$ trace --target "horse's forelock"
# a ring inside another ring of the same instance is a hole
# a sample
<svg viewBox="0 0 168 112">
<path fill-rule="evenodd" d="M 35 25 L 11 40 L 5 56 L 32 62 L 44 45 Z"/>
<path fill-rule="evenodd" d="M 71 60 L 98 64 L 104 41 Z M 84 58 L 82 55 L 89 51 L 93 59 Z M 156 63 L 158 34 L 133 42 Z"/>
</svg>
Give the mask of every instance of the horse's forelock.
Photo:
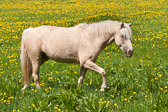
<svg viewBox="0 0 168 112">
<path fill-rule="evenodd" d="M 124 37 L 128 38 L 126 39 L 131 39 L 132 37 L 132 32 L 130 27 L 129 26 L 125 26 L 125 27 L 121 29 L 120 33 L 122 34 L 120 35 L 124 35 Z"/>
</svg>

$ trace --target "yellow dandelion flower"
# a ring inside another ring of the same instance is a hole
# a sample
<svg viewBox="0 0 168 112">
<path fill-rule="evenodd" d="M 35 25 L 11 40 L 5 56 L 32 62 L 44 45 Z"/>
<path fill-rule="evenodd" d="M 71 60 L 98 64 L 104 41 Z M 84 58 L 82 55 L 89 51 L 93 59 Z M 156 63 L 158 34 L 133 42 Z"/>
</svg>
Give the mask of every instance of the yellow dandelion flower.
<svg viewBox="0 0 168 112">
<path fill-rule="evenodd" d="M 160 88 L 161 92 L 163 89 L 164 88 Z"/>
<path fill-rule="evenodd" d="M 114 106 L 117 106 L 117 103 L 114 103 Z"/>
<path fill-rule="evenodd" d="M 114 95 L 111 95 L 112 98 L 114 98 Z"/>
<path fill-rule="evenodd" d="M 32 104 L 33 107 L 35 107 L 35 104 Z"/>
<path fill-rule="evenodd" d="M 127 98 L 124 98 L 125 101 L 127 101 Z"/>
<path fill-rule="evenodd" d="M 58 107 L 54 107 L 54 109 L 58 109 Z"/>
</svg>

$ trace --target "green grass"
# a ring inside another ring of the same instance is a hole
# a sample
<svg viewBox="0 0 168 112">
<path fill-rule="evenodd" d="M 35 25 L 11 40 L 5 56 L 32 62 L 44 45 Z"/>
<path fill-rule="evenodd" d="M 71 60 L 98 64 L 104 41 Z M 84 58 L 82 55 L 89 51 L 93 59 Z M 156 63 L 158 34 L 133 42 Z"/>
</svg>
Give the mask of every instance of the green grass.
<svg viewBox="0 0 168 112">
<path fill-rule="evenodd" d="M 114 0 L 116 1 L 106 0 L 99 1 L 97 0 L 90 1 L 86 0 L 77 1 L 73 0 L 58 0 L 60 1 L 46 0 L 23 1 L 15 0 L 5 0 L 0 5 L 0 85 L 0 108 L 2 112 L 20 111 L 25 112 L 32 112 L 36 111 L 43 112 L 53 111 L 76 112 L 138 112 L 167 112 L 168 108 L 168 37 L 167 35 L 168 27 L 167 5 L 164 0 L 152 0 L 146 1 L 140 0 L 136 1 Z M 134 49 L 134 54 L 131 58 L 127 58 L 124 54 L 114 43 L 103 50 L 97 60 L 97 64 L 106 70 L 107 74 L 107 87 L 106 92 L 101 92 L 99 91 L 102 81 L 102 77 L 97 73 L 92 71 L 88 71 L 82 85 L 81 86 L 77 85 L 80 67 L 78 64 L 67 64 L 55 62 L 50 60 L 41 66 L 40 71 L 40 78 L 41 90 L 37 90 L 32 78 L 30 85 L 23 93 L 20 89 L 24 86 L 19 56 L 20 58 L 20 48 L 21 34 L 24 29 L 33 26 L 33 27 L 41 25 L 55 25 L 64 27 L 67 26 L 73 26 L 79 23 L 85 22 L 90 23 L 108 19 L 127 22 L 133 22 L 132 28 L 133 36 L 132 41 Z"/>
</svg>

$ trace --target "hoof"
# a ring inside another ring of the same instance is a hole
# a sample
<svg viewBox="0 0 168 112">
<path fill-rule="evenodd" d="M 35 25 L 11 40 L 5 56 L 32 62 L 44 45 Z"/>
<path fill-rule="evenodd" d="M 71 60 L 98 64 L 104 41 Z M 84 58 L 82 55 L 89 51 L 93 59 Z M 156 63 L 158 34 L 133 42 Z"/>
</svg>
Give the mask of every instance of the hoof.
<svg viewBox="0 0 168 112">
<path fill-rule="evenodd" d="M 29 85 L 24 85 L 24 87 L 20 90 L 24 91 L 28 86 Z"/>
<path fill-rule="evenodd" d="M 36 84 L 36 88 L 39 89 L 41 89 L 40 84 Z"/>
<path fill-rule="evenodd" d="M 83 82 L 83 77 L 80 77 L 78 80 L 78 84 L 82 84 Z"/>
<path fill-rule="evenodd" d="M 106 90 L 103 88 L 101 88 L 100 91 L 103 92 Z"/>
</svg>

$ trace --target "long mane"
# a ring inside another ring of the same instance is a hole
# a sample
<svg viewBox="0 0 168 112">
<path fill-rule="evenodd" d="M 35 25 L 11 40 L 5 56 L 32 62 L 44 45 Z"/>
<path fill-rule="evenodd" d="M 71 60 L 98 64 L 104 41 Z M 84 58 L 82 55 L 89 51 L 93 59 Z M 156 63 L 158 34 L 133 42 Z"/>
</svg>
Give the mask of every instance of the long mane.
<svg viewBox="0 0 168 112">
<path fill-rule="evenodd" d="M 105 35 L 111 33 L 115 33 L 118 29 L 120 25 L 120 22 L 116 21 L 105 20 L 107 21 L 103 21 L 89 24 L 83 23 L 82 23 L 78 25 L 76 25 L 80 28 L 82 28 L 82 31 L 85 33 L 91 37 L 89 38 L 99 38 L 97 37 L 102 38 L 104 38 Z"/>
</svg>

